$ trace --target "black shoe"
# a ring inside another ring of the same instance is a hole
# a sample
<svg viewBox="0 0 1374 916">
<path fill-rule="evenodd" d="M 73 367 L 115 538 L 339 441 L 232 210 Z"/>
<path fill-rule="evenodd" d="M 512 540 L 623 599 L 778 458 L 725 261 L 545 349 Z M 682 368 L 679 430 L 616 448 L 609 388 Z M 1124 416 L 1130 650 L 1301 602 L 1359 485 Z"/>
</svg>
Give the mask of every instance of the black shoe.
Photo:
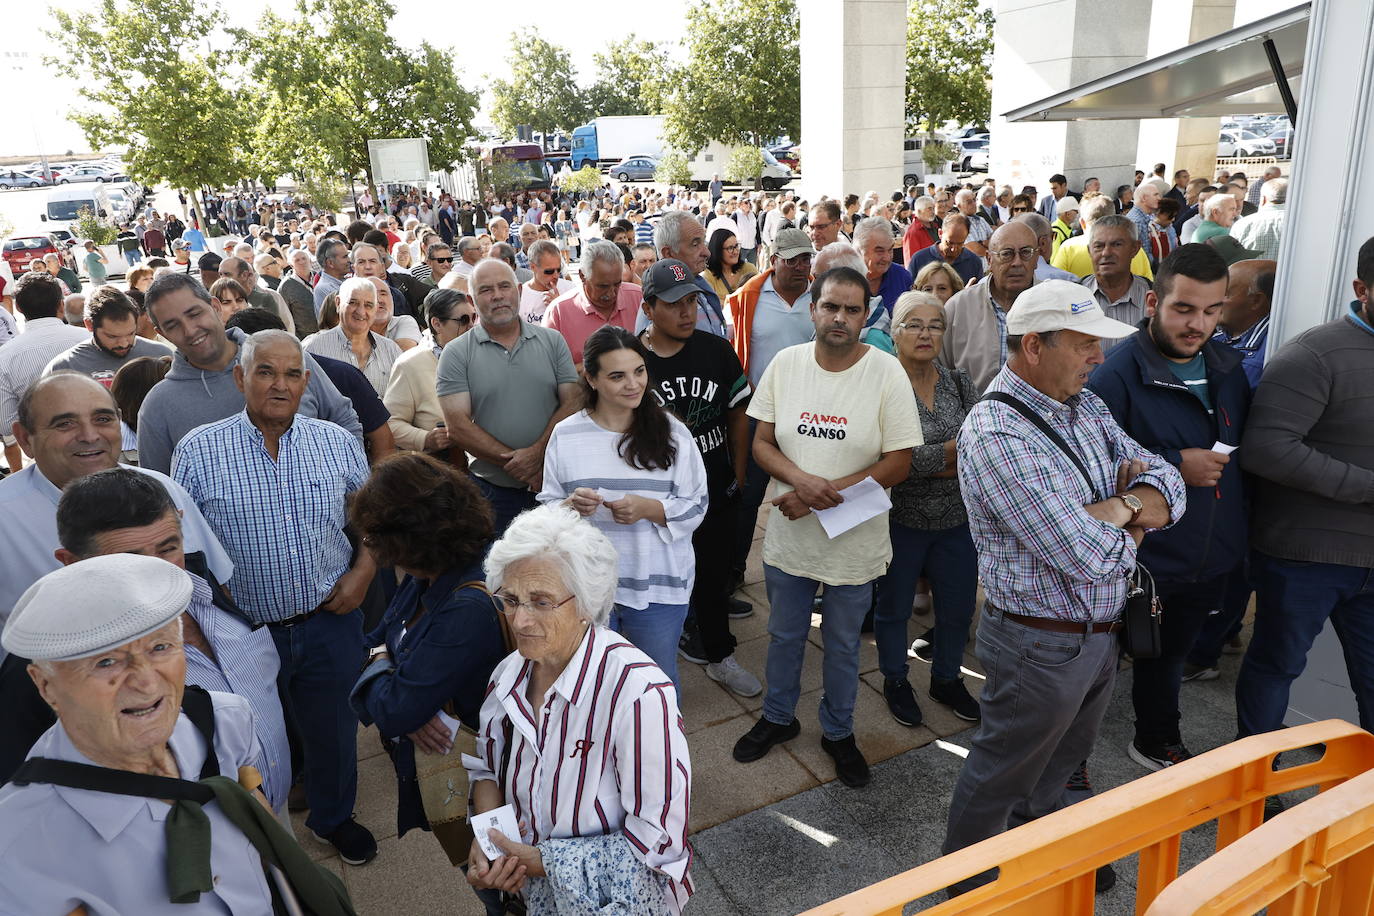
<svg viewBox="0 0 1374 916">
<path fill-rule="evenodd" d="M 838 778 L 848 787 L 857 788 L 867 785 L 871 780 L 871 774 L 867 762 L 857 747 L 853 734 L 835 741 L 823 737 L 821 741 L 822 749 L 834 759 Z"/>
<path fill-rule="evenodd" d="M 346 864 L 356 866 L 365 864 L 376 857 L 378 850 L 376 840 L 368 829 L 357 823 L 355 818 L 351 817 L 327 835 L 315 834 L 316 838 L 333 846 L 337 850 L 342 861 Z"/>
<path fill-rule="evenodd" d="M 1097 869 L 1095 879 L 1095 893 L 1100 894 L 1110 890 L 1116 885 L 1116 875 L 1114 869 L 1111 864 L 1101 866 Z"/>
<path fill-rule="evenodd" d="M 729 619 L 738 619 L 747 618 L 753 615 L 754 611 L 753 605 L 749 602 L 735 597 L 730 597 L 727 602 L 728 612 Z"/>
<path fill-rule="evenodd" d="M 900 724 L 910 727 L 920 726 L 923 721 L 923 716 L 908 680 L 904 678 L 884 678 L 883 694 L 893 718 Z"/>
<path fill-rule="evenodd" d="M 746 763 L 758 760 L 765 756 L 774 745 L 790 740 L 798 736 L 800 732 L 800 722 L 794 718 L 788 725 L 779 725 L 761 717 L 750 730 L 736 742 L 733 751 L 733 757 L 737 762 Z"/>
<path fill-rule="evenodd" d="M 732 569 L 728 583 L 728 593 L 732 594 L 744 586 L 744 569 Z"/>
<path fill-rule="evenodd" d="M 1094 794 L 1088 774 L 1086 759 L 1079 766 L 1069 778 L 1065 786 L 1066 791 L 1090 795 Z"/>
<path fill-rule="evenodd" d="M 923 634 L 915 639 L 911 646 L 911 653 L 922 662 L 931 663 L 933 656 L 934 627 L 927 629 Z"/>
<path fill-rule="evenodd" d="M 698 665 L 705 665 L 708 661 L 700 635 L 696 628 L 684 630 L 679 642 L 678 654 L 685 660 Z"/>
<path fill-rule="evenodd" d="M 1193 756 L 1182 743 L 1141 746 L 1136 739 L 1128 745 L 1127 752 L 1129 757 L 1142 766 L 1155 771 L 1186 761 Z"/>
<path fill-rule="evenodd" d="M 950 707 L 957 717 L 966 721 L 976 722 L 982 718 L 979 704 L 967 691 L 962 678 L 957 678 L 950 680 L 938 680 L 932 677 L 929 695 L 938 702 Z"/>
</svg>

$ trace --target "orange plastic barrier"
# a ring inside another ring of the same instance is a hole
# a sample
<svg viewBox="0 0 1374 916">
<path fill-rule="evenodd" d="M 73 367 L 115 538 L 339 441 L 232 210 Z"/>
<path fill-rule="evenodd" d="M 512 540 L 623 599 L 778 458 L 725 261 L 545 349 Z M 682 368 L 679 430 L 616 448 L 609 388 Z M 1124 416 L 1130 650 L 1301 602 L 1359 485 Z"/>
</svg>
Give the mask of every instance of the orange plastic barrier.
<svg viewBox="0 0 1374 916">
<path fill-rule="evenodd" d="M 1017 916 L 1075 916 L 1093 913 L 1095 869 L 1139 851 L 1136 912 L 1141 915 L 1178 873 L 1180 834 L 1201 824 L 1217 820 L 1217 849 L 1221 850 L 1262 824 L 1265 797 L 1312 786 L 1327 789 L 1374 768 L 1374 736 L 1344 721 L 1330 720 L 1243 739 L 1147 776 L 808 911 L 804 916 L 900 916 L 905 905 L 993 867 L 1001 868 L 995 881 L 923 911 L 931 916 L 1013 913 Z M 1324 743 L 1325 751 L 1319 760 L 1274 771 L 1272 765 L 1275 754 Z"/>
<path fill-rule="evenodd" d="M 1266 907 L 1272 916 L 1350 916 L 1374 912 L 1374 772 L 1368 772 L 1283 813 L 1190 870 L 1161 893 L 1145 916 L 1182 916 L 1186 914 L 1249 916 Z"/>
</svg>

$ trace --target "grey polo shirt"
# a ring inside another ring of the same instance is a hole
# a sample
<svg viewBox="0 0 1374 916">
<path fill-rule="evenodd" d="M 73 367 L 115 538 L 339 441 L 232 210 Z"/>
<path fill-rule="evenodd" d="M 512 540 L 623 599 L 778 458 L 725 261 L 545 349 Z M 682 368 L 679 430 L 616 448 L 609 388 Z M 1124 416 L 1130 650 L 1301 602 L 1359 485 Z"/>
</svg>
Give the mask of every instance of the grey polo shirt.
<svg viewBox="0 0 1374 916">
<path fill-rule="evenodd" d="M 567 344 L 559 331 L 522 322 L 520 336 L 510 351 L 492 339 L 481 323 L 445 347 L 437 368 L 436 390 L 439 397 L 461 393 L 470 394 L 472 421 L 495 439 L 512 448 L 525 448 L 539 439 L 559 405 L 558 386 L 579 381 Z M 476 457 L 470 465 L 471 472 L 492 484 L 522 490 L 527 486 L 506 473 L 500 466 Z"/>
<path fill-rule="evenodd" d="M 1079 282 L 1092 291 L 1096 302 L 1102 309 L 1106 316 L 1133 326 L 1137 325 L 1145 316 L 1145 296 L 1151 289 L 1151 284 L 1143 278 L 1133 274 L 1131 284 L 1124 295 L 1112 301 L 1100 290 L 1094 274 L 1090 274 Z M 1105 353 L 1126 337 L 1114 339 L 1103 339 L 1101 343 Z"/>
</svg>

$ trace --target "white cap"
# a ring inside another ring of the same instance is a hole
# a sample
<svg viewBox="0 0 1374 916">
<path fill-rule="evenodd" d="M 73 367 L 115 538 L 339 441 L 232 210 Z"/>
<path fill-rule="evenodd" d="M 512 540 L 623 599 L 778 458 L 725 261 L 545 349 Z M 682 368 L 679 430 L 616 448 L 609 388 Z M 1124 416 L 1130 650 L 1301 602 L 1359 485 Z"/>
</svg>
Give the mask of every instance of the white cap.
<svg viewBox="0 0 1374 916">
<path fill-rule="evenodd" d="M 1136 330 L 1133 326 L 1107 317 L 1097 303 L 1093 291 L 1083 286 L 1063 280 L 1047 280 L 1033 285 L 1018 296 L 1007 316 L 1007 334 L 1013 336 L 1062 330 L 1071 330 L 1106 339 L 1115 339 L 1132 335 Z"/>
<path fill-rule="evenodd" d="M 62 661 L 82 658 L 105 652 L 149 635 L 177 618 L 189 605 L 194 590 L 188 573 L 163 559 L 133 554 L 113 554 L 93 557 L 48 573 L 27 589 L 15 605 L 5 625 L 0 641 L 8 652 L 34 660 Z"/>
<path fill-rule="evenodd" d="M 1080 202 L 1072 196 L 1066 195 L 1057 202 L 1056 209 L 1056 217 L 1062 219 L 1068 212 L 1076 212 L 1080 210 Z"/>
</svg>

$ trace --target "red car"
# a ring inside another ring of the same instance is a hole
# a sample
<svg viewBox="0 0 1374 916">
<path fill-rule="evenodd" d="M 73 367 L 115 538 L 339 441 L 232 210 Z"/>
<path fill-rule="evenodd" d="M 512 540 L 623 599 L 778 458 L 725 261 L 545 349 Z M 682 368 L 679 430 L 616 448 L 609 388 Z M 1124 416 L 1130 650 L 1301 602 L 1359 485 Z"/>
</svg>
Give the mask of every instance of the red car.
<svg viewBox="0 0 1374 916">
<path fill-rule="evenodd" d="M 26 272 L 31 261 L 42 258 L 49 253 L 59 254 L 66 261 L 64 249 L 51 235 L 43 234 L 17 235 L 4 240 L 2 254 L 16 279 Z"/>
</svg>

